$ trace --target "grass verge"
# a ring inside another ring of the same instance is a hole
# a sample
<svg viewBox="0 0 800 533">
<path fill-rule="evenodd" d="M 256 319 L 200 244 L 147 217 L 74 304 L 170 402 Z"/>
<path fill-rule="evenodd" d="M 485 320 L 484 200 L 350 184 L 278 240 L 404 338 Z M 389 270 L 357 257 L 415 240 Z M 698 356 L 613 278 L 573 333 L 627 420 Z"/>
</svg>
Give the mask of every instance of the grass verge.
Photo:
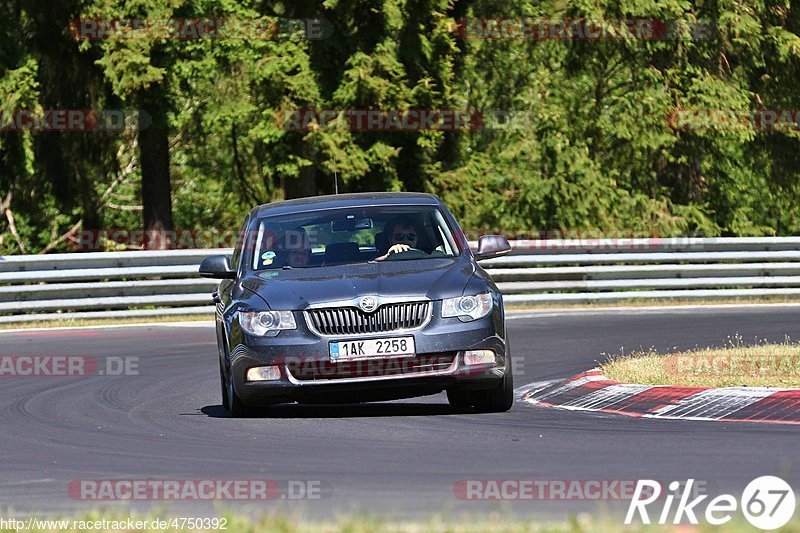
<svg viewBox="0 0 800 533">
<path fill-rule="evenodd" d="M 152 522 L 156 520 L 168 522 L 172 519 L 152 516 L 133 517 L 132 521 L 141 521 L 131 529 L 128 516 L 94 512 L 74 518 L 65 519 L 53 518 L 43 519 L 26 531 L 69 533 L 90 531 L 134 531 L 144 533 L 194 531 L 225 531 L 229 533 L 468 533 L 480 533 L 488 531 L 499 533 L 615 533 L 621 530 L 632 533 L 657 531 L 662 532 L 703 532 L 720 531 L 719 526 L 703 525 L 696 526 L 674 525 L 661 526 L 635 524 L 624 527 L 622 518 L 599 517 L 582 514 L 564 521 L 505 518 L 493 513 L 476 520 L 459 519 L 449 520 L 438 517 L 426 520 L 397 522 L 374 517 L 348 517 L 326 522 L 306 522 L 282 515 L 267 515 L 261 518 L 253 519 L 237 515 L 226 514 L 215 520 L 226 520 L 222 529 L 219 522 L 215 528 L 191 527 L 179 522 L 162 527 Z M 739 532 L 754 531 L 753 527 L 744 521 L 735 519 L 725 525 L 725 531 Z M 800 522 L 794 521 L 775 531 L 791 533 L 800 533 Z M 0 529 L 3 533 L 15 529 Z M 61 525 L 55 523 L 60 520 L 65 520 Z"/>
<path fill-rule="evenodd" d="M 737 334 L 723 348 L 706 348 L 667 354 L 658 353 L 654 350 L 613 355 L 600 367 L 606 376 L 615 381 L 648 385 L 665 385 L 719 387 L 741 386 L 793 388 L 800 387 L 800 344 L 792 343 L 788 339 L 781 343 L 760 343 L 747 346 Z"/>
<path fill-rule="evenodd" d="M 800 303 L 800 297 L 794 296 L 761 296 L 757 297 L 699 298 L 633 298 L 624 300 L 580 302 L 569 303 L 561 302 L 555 303 L 519 304 L 504 302 L 505 309 L 518 311 L 525 310 L 531 310 L 586 309 L 617 307 L 621 308 L 634 307 L 658 307 L 720 305 L 783 304 L 795 304 Z"/>
<path fill-rule="evenodd" d="M 206 321 L 214 321 L 214 314 L 203 314 L 201 315 L 181 315 L 144 317 L 81 319 L 62 319 L 43 321 L 13 322 L 9 323 L 0 323 L 0 331 L 5 330 L 10 330 L 44 328 L 101 326 L 108 325 L 145 324 L 153 324 L 179 322 Z"/>
</svg>

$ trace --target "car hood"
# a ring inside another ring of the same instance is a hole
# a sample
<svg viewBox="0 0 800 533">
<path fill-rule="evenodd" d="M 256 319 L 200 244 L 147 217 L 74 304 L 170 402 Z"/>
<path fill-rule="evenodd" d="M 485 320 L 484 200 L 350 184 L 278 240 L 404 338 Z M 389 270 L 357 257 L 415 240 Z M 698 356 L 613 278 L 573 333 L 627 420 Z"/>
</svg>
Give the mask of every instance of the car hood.
<svg viewBox="0 0 800 533">
<path fill-rule="evenodd" d="M 426 297 L 433 300 L 462 295 L 464 288 L 475 269 L 473 264 L 468 257 L 403 261 L 393 261 L 312 268 L 300 268 L 281 270 L 269 270 L 252 273 L 242 280 L 242 286 L 262 297 L 272 310 L 301 310 L 311 305 L 334 301 L 348 300 L 363 295 Z"/>
</svg>

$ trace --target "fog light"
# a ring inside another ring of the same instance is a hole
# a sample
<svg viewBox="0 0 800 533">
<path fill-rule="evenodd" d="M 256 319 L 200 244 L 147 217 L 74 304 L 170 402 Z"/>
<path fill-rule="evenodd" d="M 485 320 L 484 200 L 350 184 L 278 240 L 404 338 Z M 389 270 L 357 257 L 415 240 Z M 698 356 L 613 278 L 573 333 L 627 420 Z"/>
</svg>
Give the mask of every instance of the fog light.
<svg viewBox="0 0 800 533">
<path fill-rule="evenodd" d="M 281 375 L 279 366 L 265 366 L 261 367 L 256 367 L 248 369 L 246 377 L 247 381 L 252 382 L 276 380 L 280 379 Z"/>
<path fill-rule="evenodd" d="M 496 357 L 494 351 L 490 350 L 469 350 L 464 352 L 464 361 L 465 365 L 491 364 L 496 362 Z"/>
</svg>

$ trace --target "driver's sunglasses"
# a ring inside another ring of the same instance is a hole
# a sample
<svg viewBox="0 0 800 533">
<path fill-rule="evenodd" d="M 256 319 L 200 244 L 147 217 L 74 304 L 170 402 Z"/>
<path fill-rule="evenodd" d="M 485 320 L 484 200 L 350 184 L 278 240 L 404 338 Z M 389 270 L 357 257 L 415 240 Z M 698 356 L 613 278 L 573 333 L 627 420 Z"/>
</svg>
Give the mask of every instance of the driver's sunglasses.
<svg viewBox="0 0 800 533">
<path fill-rule="evenodd" d="M 410 241 L 414 241 L 418 238 L 417 237 L 416 233 L 394 233 L 393 237 L 395 241 L 402 241 L 406 240 Z"/>
</svg>

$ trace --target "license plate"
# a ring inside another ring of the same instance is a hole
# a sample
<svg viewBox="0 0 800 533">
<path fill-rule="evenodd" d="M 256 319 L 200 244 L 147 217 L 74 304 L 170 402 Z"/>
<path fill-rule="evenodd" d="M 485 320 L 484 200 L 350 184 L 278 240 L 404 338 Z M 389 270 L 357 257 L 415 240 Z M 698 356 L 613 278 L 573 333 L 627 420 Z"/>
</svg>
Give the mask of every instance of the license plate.
<svg viewBox="0 0 800 533">
<path fill-rule="evenodd" d="M 415 350 L 414 337 L 408 336 L 406 337 L 399 337 L 376 339 L 368 339 L 332 342 L 329 345 L 331 361 L 336 361 L 371 358 L 406 356 L 415 355 Z"/>
</svg>

